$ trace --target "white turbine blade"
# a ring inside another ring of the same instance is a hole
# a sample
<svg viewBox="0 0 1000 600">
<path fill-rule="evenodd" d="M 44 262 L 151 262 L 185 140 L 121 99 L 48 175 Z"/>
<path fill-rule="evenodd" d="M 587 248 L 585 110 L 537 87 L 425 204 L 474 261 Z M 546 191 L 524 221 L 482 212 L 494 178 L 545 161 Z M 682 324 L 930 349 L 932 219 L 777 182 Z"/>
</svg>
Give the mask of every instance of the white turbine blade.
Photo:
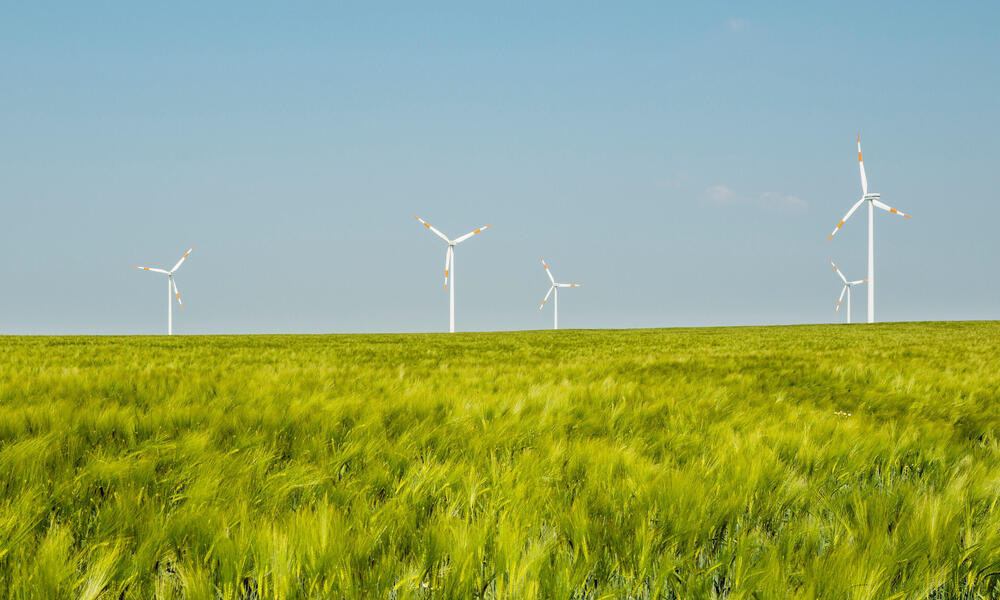
<svg viewBox="0 0 1000 600">
<path fill-rule="evenodd" d="M 864 197 L 856 203 L 851 208 L 842 220 L 838 224 L 830 235 L 828 241 L 830 240 L 851 216 L 860 206 L 864 201 Z"/>
<path fill-rule="evenodd" d="M 413 215 L 417 220 L 443 240 L 450 244 L 451 242 L 445 235 L 425 221 L 416 215 Z"/>
<path fill-rule="evenodd" d="M 841 302 L 848 288 L 847 284 L 843 288 L 839 298 L 837 304 L 835 311 L 835 312 L 839 312 L 839 308 L 841 304 Z"/>
<path fill-rule="evenodd" d="M 179 295 L 179 291 L 178 291 L 176 283 L 172 277 L 171 276 L 170 280 L 173 286 L 174 293 L 176 297 L 181 309 L 183 309 L 183 304 Z"/>
<path fill-rule="evenodd" d="M 554 285 L 550 287 L 546 295 L 538 309 L 539 313 L 540 312 L 546 303 L 549 297 L 552 293 L 556 286 Z"/>
<path fill-rule="evenodd" d="M 840 271 L 831 259 L 830 262 L 833 267 L 837 273 L 844 282 L 845 284 L 848 283 L 845 277 Z"/>
<path fill-rule="evenodd" d="M 892 208 L 878 200 L 873 200 L 873 204 L 877 207 L 895 214 L 898 214 L 907 218 L 912 218 L 911 216 L 901 212 L 893 208 Z"/>
<path fill-rule="evenodd" d="M 568 283 L 559 283 L 554 285 L 556 285 L 556 287 L 582 287 L 582 284 Z"/>
<path fill-rule="evenodd" d="M 452 258 L 453 247 L 449 245 L 446 251 L 445 278 L 445 291 L 448 287 L 448 279 L 449 277 Z"/>
<path fill-rule="evenodd" d="M 493 225 L 492 223 L 490 224 L 475 230 L 456 239 L 454 242 L 456 244 L 460 243 L 473 236 L 487 229 Z"/>
<path fill-rule="evenodd" d="M 867 194 L 868 186 L 865 170 L 863 164 L 862 158 L 861 147 L 860 134 L 858 134 L 858 146 L 859 164 L 861 180 L 862 184 L 863 194 Z"/>
<path fill-rule="evenodd" d="M 550 271 L 548 265 L 545 263 L 544 258 L 540 257 L 544 268 L 552 284 L 555 285 L 555 281 L 553 276 Z"/>
<path fill-rule="evenodd" d="M 864 279 L 862 280 L 858 280 L 849 282 L 849 285 L 858 285 L 866 282 L 867 280 L 868 279 Z"/>
<path fill-rule="evenodd" d="M 169 274 L 169 272 L 165 270 L 162 269 L 146 267 L 135 266 L 133 267 L 142 270 L 160 273 L 165 274 Z"/>
<path fill-rule="evenodd" d="M 174 266 L 170 271 L 175 272 L 181 265 L 190 254 L 194 247 L 193 245 L 181 258 Z"/>
</svg>

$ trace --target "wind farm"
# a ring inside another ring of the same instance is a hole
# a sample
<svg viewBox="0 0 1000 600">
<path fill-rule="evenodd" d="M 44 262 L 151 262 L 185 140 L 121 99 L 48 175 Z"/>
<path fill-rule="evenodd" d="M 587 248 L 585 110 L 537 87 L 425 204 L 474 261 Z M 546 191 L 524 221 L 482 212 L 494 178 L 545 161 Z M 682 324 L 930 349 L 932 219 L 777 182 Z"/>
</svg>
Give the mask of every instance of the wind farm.
<svg viewBox="0 0 1000 600">
<path fill-rule="evenodd" d="M 880 201 L 880 193 L 869 193 L 867 179 L 862 158 L 861 145 L 861 137 L 859 133 L 857 138 L 858 150 L 858 161 L 860 173 L 862 192 L 862 196 L 849 210 L 830 235 L 828 241 L 833 239 L 837 232 L 862 204 L 866 204 L 868 213 L 867 276 L 867 323 L 875 323 L 875 316 L 874 285 L 875 281 L 874 266 L 874 208 L 877 207 L 883 210 L 908 218 L 912 217 L 893 208 Z"/>
<path fill-rule="evenodd" d="M 13 3 L 0 20 L 3 232 L 0 274 L 0 600 L 153 600 L 1000 600 L 1000 279 L 998 273 L 1000 90 L 999 3 L 978 3 L 950 11 L 894 0 L 883 5 L 656 3 L 269 4 L 251 1 L 237 5 Z"/>
</svg>

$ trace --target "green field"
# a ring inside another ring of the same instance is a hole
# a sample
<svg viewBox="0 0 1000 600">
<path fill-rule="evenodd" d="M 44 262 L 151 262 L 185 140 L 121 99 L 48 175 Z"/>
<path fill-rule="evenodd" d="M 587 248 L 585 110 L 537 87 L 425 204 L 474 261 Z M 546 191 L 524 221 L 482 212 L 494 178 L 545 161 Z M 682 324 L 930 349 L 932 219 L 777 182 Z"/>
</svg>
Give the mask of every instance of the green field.
<svg viewBox="0 0 1000 600">
<path fill-rule="evenodd" d="M 1000 592 L 1000 322 L 434 335 L 0 338 L 0 598 L 792 598 L 997 598 Z"/>
</svg>

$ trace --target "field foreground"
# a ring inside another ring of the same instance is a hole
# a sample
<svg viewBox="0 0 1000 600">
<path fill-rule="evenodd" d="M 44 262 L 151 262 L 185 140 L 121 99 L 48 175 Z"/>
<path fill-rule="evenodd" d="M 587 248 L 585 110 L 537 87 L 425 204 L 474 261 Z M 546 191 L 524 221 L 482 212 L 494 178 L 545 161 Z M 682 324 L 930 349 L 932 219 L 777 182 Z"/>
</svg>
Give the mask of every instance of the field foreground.
<svg viewBox="0 0 1000 600">
<path fill-rule="evenodd" d="M 0 338 L 0 598 L 548 598 L 1000 598 L 1000 322 L 490 334 L 84 338 Z"/>
</svg>

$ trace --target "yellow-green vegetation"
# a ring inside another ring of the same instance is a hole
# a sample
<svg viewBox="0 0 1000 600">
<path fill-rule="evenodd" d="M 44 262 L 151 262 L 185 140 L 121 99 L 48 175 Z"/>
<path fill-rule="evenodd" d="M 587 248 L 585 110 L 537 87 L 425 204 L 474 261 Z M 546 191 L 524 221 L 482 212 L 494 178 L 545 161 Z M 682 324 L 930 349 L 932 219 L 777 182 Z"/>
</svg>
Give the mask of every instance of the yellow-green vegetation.
<svg viewBox="0 0 1000 600">
<path fill-rule="evenodd" d="M 0 598 L 463 598 L 984 598 L 1000 596 L 1000 324 L 993 322 L 438 335 L 0 338 Z"/>
</svg>

